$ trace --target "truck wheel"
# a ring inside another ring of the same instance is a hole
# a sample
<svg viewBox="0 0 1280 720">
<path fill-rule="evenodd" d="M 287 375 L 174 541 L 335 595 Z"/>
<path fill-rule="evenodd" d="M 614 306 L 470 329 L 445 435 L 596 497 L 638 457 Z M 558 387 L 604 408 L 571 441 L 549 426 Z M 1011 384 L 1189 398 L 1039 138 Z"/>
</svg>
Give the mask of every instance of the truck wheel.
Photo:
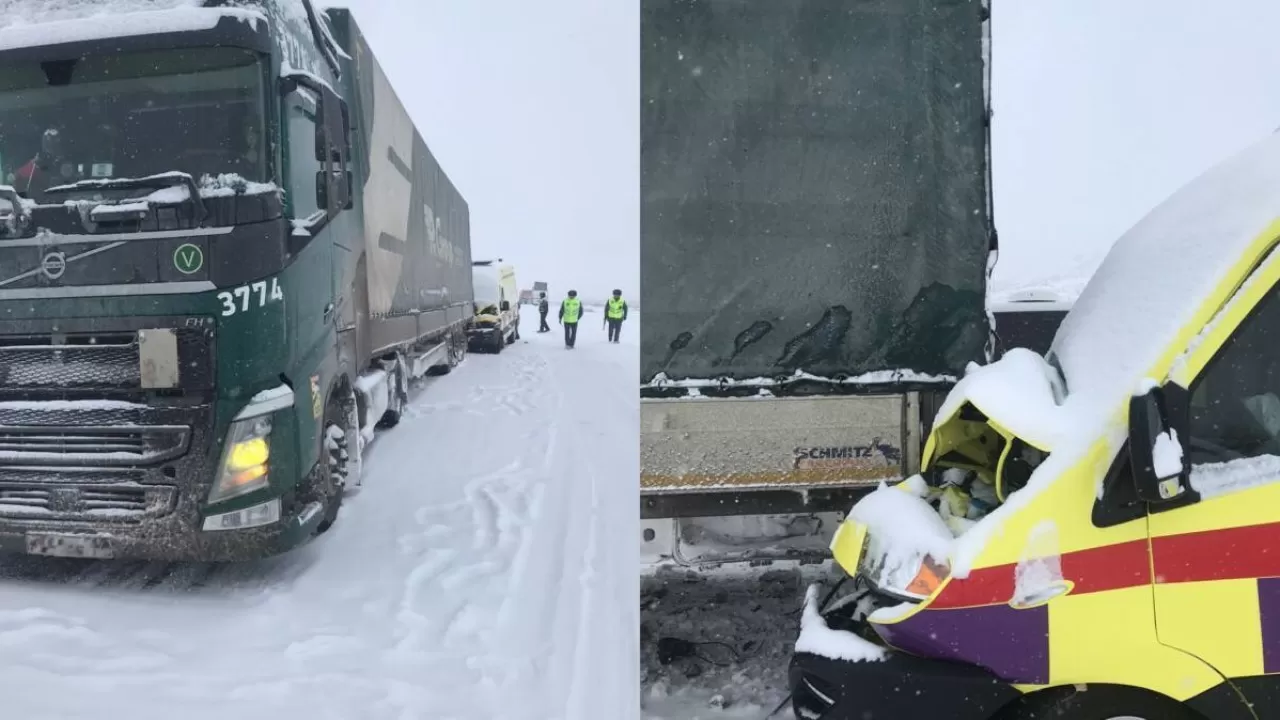
<svg viewBox="0 0 1280 720">
<path fill-rule="evenodd" d="M 506 344 L 505 336 L 500 331 L 494 335 L 495 341 L 494 339 L 492 346 L 492 352 L 495 354 L 500 354 Z"/>
<path fill-rule="evenodd" d="M 1025 696 L 998 714 L 999 720 L 1197 720 L 1200 716 L 1182 704 L 1166 696 L 1137 688 L 1114 685 L 1086 685 L 1082 691 L 1074 687 L 1049 690 Z"/>
<path fill-rule="evenodd" d="M 447 363 L 435 366 L 428 370 L 428 374 L 435 376 L 448 374 L 454 368 L 461 363 L 470 348 L 470 342 L 465 335 L 460 338 L 456 335 L 449 340 L 448 356 Z"/>
<path fill-rule="evenodd" d="M 316 531 L 317 535 L 326 532 L 336 520 L 344 498 L 346 479 L 350 471 L 350 454 L 347 449 L 348 444 L 347 433 L 344 428 L 346 413 L 338 401 L 331 399 L 325 413 L 322 442 L 322 463 L 318 462 L 310 493 L 322 503 L 324 516 Z"/>
</svg>

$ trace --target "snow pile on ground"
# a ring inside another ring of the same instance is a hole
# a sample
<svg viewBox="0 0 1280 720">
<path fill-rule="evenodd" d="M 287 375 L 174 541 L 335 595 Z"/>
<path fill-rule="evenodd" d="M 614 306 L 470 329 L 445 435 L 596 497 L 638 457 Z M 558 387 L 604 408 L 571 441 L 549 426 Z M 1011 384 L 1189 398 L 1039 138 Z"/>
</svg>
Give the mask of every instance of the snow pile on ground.
<svg viewBox="0 0 1280 720">
<path fill-rule="evenodd" d="M 559 333 L 536 334 L 536 313 L 524 316 L 522 338 L 499 355 L 471 355 L 454 371 L 415 390 L 399 426 L 380 435 L 366 450 L 364 489 L 348 497 L 332 531 L 305 548 L 270 560 L 240 565 L 99 562 L 17 557 L 0 560 L 0 679 L 8 715 L 35 718 L 127 717 L 131 720 L 274 720 L 281 717 L 366 718 L 371 720 L 635 718 L 639 705 L 638 580 L 634 567 L 617 559 L 635 555 L 638 446 L 636 324 L 624 326 L 621 346 L 583 328 L 576 351 L 564 351 Z"/>
<path fill-rule="evenodd" d="M 800 617 L 808 582 L 830 578 L 831 566 L 810 566 L 803 569 L 755 569 L 739 567 L 699 573 L 665 569 L 641 580 L 641 655 L 642 715 L 645 720 L 759 720 L 780 704 L 788 694 L 786 672 L 800 626 Z M 697 655 L 662 663 L 659 640 L 670 637 L 697 643 Z M 785 709 L 778 716 L 791 717 Z"/>
</svg>

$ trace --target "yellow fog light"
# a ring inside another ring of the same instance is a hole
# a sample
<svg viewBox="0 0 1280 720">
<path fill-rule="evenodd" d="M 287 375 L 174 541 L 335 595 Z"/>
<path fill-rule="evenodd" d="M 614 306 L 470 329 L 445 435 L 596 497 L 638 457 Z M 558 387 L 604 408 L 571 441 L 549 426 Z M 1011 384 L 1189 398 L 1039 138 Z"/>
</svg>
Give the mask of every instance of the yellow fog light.
<svg viewBox="0 0 1280 720">
<path fill-rule="evenodd" d="M 217 479 L 210 491 L 207 502 L 211 504 L 239 496 L 268 486 L 268 465 L 270 454 L 269 438 L 272 428 L 269 417 L 262 416 L 233 422 L 229 428 Z"/>
<path fill-rule="evenodd" d="M 229 470 L 242 474 L 241 472 L 265 465 L 269 456 L 269 447 L 265 437 L 255 437 L 236 443 L 229 452 L 227 466 Z M 264 475 L 266 468 L 261 468 Z"/>
</svg>

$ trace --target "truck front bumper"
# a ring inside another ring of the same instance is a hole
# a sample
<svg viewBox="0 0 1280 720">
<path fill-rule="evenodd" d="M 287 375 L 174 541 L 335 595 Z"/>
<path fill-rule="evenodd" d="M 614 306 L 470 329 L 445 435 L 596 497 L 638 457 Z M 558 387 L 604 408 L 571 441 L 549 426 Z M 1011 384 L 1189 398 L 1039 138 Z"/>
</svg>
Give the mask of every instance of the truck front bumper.
<svg viewBox="0 0 1280 720">
<path fill-rule="evenodd" d="M 260 559 L 285 552 L 304 544 L 314 535 L 324 516 L 323 510 L 317 502 L 298 507 L 272 524 L 242 529 L 205 530 L 186 513 L 178 513 L 137 524 L 102 523 L 94 524 L 43 523 L 36 521 L 0 521 L 0 554 L 28 554 L 95 559 L 127 559 L 177 561 L 229 562 Z"/>
<path fill-rule="evenodd" d="M 788 677 L 795 717 L 810 720 L 864 720 L 868 718 L 913 718 L 944 717 L 950 720 L 989 720 L 1001 709 L 1022 695 L 1019 691 L 981 668 L 945 661 L 928 659 L 890 650 L 883 661 L 856 662 L 837 660 L 806 653 L 796 653 L 791 660 Z"/>
</svg>

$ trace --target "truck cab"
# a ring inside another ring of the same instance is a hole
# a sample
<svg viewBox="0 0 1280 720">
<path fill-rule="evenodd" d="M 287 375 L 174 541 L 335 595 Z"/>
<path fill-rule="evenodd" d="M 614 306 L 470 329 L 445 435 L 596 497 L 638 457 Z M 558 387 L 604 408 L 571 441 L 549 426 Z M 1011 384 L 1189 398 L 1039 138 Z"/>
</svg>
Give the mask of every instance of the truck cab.
<svg viewBox="0 0 1280 720">
<path fill-rule="evenodd" d="M 0 28 L 0 175 L 0 337 L 0 551 L 101 558 L 236 560 L 257 558 L 297 547 L 331 524 L 347 483 L 359 483 L 361 428 L 398 411 L 403 382 L 357 383 L 372 362 L 384 363 L 375 379 L 403 378 L 404 359 L 426 345 L 423 314 L 401 310 L 403 303 L 436 303 L 441 333 L 455 332 L 461 349 L 470 277 L 452 276 L 453 300 L 437 302 L 425 284 L 403 286 L 400 267 L 428 267 L 401 257 L 424 245 L 395 223 L 433 215 L 425 204 L 409 210 L 423 183 L 395 172 L 430 173 L 435 195 L 437 267 L 464 269 L 470 260 L 464 204 L 422 149 L 400 150 L 393 170 L 376 124 L 371 95 L 378 94 L 380 115 L 400 109 L 352 23 L 341 26 L 350 54 L 334 41 L 334 26 L 306 0 L 208 0 L 193 7 L 148 9 Z M 419 365 L 453 363 L 459 352 L 443 344 Z M 369 236 L 380 254 L 365 253 Z"/>
<path fill-rule="evenodd" d="M 939 712 L 961 720 L 1124 717 L 1225 720 L 1280 717 L 1280 358 L 1275 351 L 1280 324 L 1280 135 L 1274 135 L 1212 169 L 1169 198 L 1119 239 L 1067 315 L 1046 356 L 1024 349 L 967 372 L 940 407 L 921 459 L 922 475 L 878 490 L 855 505 L 830 546 L 855 591 L 822 612 L 812 592 L 790 672 L 798 717 L 920 717 Z M 908 676 L 912 693 L 894 689 Z"/>
<path fill-rule="evenodd" d="M 473 284 L 475 296 L 475 315 L 468 333 L 470 345 L 477 349 L 485 349 L 495 353 L 501 352 L 503 348 L 519 339 L 520 297 L 513 265 L 500 265 L 501 259 L 495 261 L 489 260 L 473 261 Z"/>
</svg>

